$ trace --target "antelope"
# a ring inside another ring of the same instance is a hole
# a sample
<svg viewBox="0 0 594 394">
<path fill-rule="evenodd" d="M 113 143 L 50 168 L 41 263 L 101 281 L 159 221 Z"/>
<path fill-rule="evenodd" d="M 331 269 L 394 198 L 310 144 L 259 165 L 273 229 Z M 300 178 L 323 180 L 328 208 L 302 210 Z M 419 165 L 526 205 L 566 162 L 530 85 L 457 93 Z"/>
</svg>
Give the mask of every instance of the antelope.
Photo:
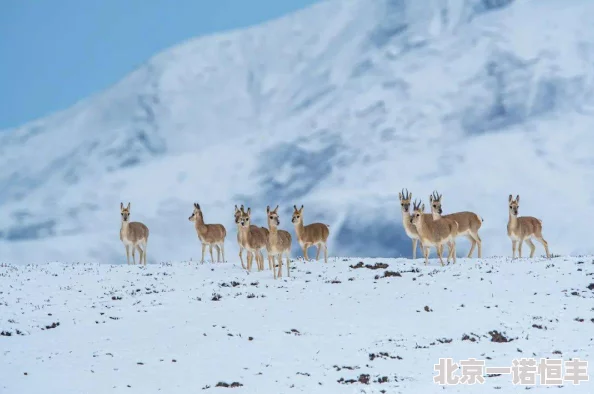
<svg viewBox="0 0 594 394">
<path fill-rule="evenodd" d="M 522 256 L 522 243 L 525 241 L 530 248 L 530 258 L 534 257 L 535 246 L 531 239 L 534 238 L 540 242 L 544 246 L 547 258 L 550 258 L 550 255 L 547 242 L 542 235 L 542 220 L 530 216 L 518 217 L 518 213 L 520 198 L 517 194 L 515 201 L 510 193 L 509 198 L 509 218 L 507 226 L 507 232 L 512 242 L 512 258 L 515 258 L 516 250 L 516 246 L 519 244 L 518 250 L 520 259 Z"/>
<path fill-rule="evenodd" d="M 225 261 L 224 252 L 224 243 L 226 235 L 226 228 L 221 224 L 205 224 L 202 212 L 199 204 L 194 203 L 194 208 L 192 214 L 188 219 L 189 221 L 194 222 L 196 232 L 202 247 L 202 255 L 200 263 L 204 263 L 205 248 L 208 244 L 211 257 L 211 262 L 214 262 L 213 251 L 213 245 L 217 248 L 217 262 L 220 262 L 221 254 L 222 251 L 222 255 L 223 262 Z"/>
<path fill-rule="evenodd" d="M 478 233 L 479 230 L 484 220 L 477 214 L 473 212 L 467 211 L 458 212 L 442 216 L 442 195 L 435 191 L 430 196 L 431 212 L 434 220 L 438 220 L 441 218 L 446 218 L 455 220 L 458 224 L 458 236 L 464 236 L 472 243 L 467 258 L 470 258 L 476 246 L 478 245 L 478 258 L 482 258 L 482 241 Z"/>
<path fill-rule="evenodd" d="M 273 275 L 274 279 L 282 277 L 282 259 L 284 253 L 287 260 L 287 276 L 290 276 L 290 256 L 292 240 L 291 234 L 287 231 L 278 229 L 280 222 L 278 213 L 277 212 L 279 207 L 278 204 L 274 210 L 270 210 L 270 206 L 267 206 L 267 217 L 269 232 L 267 247 L 269 262 L 273 271 Z M 279 263 L 278 274 L 275 273 L 275 257 L 277 257 Z"/>
<path fill-rule="evenodd" d="M 453 263 L 456 264 L 456 248 L 455 239 L 457 235 L 458 228 L 458 224 L 455 220 L 442 218 L 442 219 L 435 221 L 430 217 L 425 217 L 423 214 L 425 207 L 420 201 L 417 204 L 416 200 L 413 204 L 413 214 L 410 221 L 416 228 L 423 246 L 425 261 L 426 266 L 428 263 L 429 247 L 435 245 L 441 265 L 445 266 L 442 259 L 443 245 L 447 243 L 449 247 L 449 253 L 447 259 L 449 264 L 450 257 L 453 257 Z"/>
<path fill-rule="evenodd" d="M 423 245 L 419 237 L 417 230 L 415 226 L 411 224 L 410 206 L 412 197 L 412 193 L 409 193 L 407 189 L 406 191 L 403 189 L 399 196 L 401 208 L 403 226 L 406 233 L 412 240 L 412 249 L 413 259 L 416 259 L 416 255 L 417 245 L 419 242 L 421 251 L 423 251 Z M 424 216 L 430 216 L 427 214 L 423 213 Z"/>
<path fill-rule="evenodd" d="M 268 229 L 261 228 L 256 226 L 252 227 L 250 224 L 251 216 L 251 208 L 248 207 L 247 212 L 242 209 L 240 211 L 239 223 L 240 237 L 243 248 L 247 250 L 247 270 L 251 272 L 252 261 L 255 257 L 259 272 L 263 270 L 263 257 L 260 251 L 261 249 L 266 248 L 268 237 Z"/>
<path fill-rule="evenodd" d="M 144 264 L 146 267 L 146 254 L 149 231 L 148 227 L 144 224 L 140 222 L 129 222 L 130 210 L 130 202 L 125 209 L 122 202 L 120 205 L 122 222 L 121 224 L 120 239 L 125 246 L 126 250 L 127 263 L 130 264 L 129 252 L 129 248 L 132 247 L 132 254 L 133 264 L 136 264 L 135 257 L 135 252 L 137 248 L 139 252 L 140 265 L 144 260 Z"/>
<path fill-rule="evenodd" d="M 324 246 L 324 260 L 327 264 L 327 239 L 329 235 L 329 227 L 327 224 L 319 223 L 312 223 L 306 226 L 303 223 L 303 214 L 304 205 L 299 210 L 294 204 L 294 212 L 292 216 L 292 222 L 295 226 L 295 230 L 299 243 L 303 250 L 304 259 L 308 261 L 307 249 L 311 246 L 316 245 L 317 249 L 316 260 L 318 260 L 321 246 Z"/>
<path fill-rule="evenodd" d="M 241 228 L 239 221 L 241 215 L 241 211 L 245 210 L 244 209 L 244 207 L 242 203 L 240 210 L 235 204 L 235 222 L 237 226 L 237 240 L 239 247 L 239 255 L 241 263 L 243 269 L 247 268 L 244 263 L 242 256 L 242 253 L 244 249 L 241 237 L 240 226 Z M 254 225 L 250 225 L 250 229 L 256 230 L 260 228 L 262 228 Z M 257 252 L 261 255 L 260 251 Z M 263 257 L 260 258 L 263 259 Z"/>
</svg>

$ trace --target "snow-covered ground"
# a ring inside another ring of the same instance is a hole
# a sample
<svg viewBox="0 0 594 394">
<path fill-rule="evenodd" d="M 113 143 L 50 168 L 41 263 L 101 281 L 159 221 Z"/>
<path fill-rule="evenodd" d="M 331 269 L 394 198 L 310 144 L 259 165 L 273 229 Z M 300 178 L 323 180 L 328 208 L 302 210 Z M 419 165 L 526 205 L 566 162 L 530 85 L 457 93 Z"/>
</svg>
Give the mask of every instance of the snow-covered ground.
<svg viewBox="0 0 594 394">
<path fill-rule="evenodd" d="M 508 367 L 516 357 L 588 359 L 590 376 L 594 371 L 594 260 L 592 256 L 524 259 L 490 258 L 481 260 L 459 259 L 457 264 L 441 267 L 434 261 L 424 267 L 422 260 L 355 258 L 331 258 L 329 263 L 294 261 L 290 278 L 274 281 L 270 271 L 245 273 L 233 258 L 231 263 L 198 265 L 194 262 L 175 262 L 138 266 L 95 264 L 0 265 L 0 390 L 1 394 L 54 393 L 189 393 L 207 392 L 268 393 L 443 393 L 443 388 L 433 383 L 433 366 L 440 357 L 484 359 L 487 367 Z M 446 387 L 445 392 L 474 393 L 497 392 L 525 392 L 525 386 L 513 386 L 511 376 L 486 377 L 483 385 Z M 592 393 L 593 379 L 578 386 L 568 383 L 553 392 Z M 492 331 L 500 332 L 509 342 L 492 342 Z M 220 382 L 242 386 L 225 388 L 216 387 Z M 546 387 L 537 385 L 534 390 L 545 393 Z M 371 269 L 377 263 L 386 265 Z"/>
</svg>

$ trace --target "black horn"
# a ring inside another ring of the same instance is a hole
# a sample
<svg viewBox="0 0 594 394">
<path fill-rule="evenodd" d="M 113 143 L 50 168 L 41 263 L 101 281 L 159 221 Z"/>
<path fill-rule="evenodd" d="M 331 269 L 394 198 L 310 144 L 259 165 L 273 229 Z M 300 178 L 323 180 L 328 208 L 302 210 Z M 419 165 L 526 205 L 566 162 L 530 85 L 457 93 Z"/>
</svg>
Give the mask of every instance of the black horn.
<svg viewBox="0 0 594 394">
<path fill-rule="evenodd" d="M 409 189 L 403 189 L 402 193 L 403 195 L 403 199 L 407 200 L 408 199 L 410 198 L 410 194 L 408 190 Z"/>
</svg>

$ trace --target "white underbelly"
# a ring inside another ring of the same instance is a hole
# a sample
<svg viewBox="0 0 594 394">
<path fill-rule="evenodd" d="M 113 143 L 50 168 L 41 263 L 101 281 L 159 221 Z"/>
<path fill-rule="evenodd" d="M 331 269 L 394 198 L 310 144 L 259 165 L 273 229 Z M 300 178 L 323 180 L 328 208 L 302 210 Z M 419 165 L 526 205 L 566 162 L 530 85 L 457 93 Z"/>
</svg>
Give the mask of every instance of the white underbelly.
<svg viewBox="0 0 594 394">
<path fill-rule="evenodd" d="M 223 243 L 221 242 L 209 242 L 206 240 L 199 237 L 200 243 L 208 246 L 213 245 L 219 245 Z"/>
<path fill-rule="evenodd" d="M 520 239 L 520 237 L 515 234 L 513 234 L 513 233 L 509 235 L 510 239 L 513 241 L 519 241 Z"/>
<path fill-rule="evenodd" d="M 465 236 L 470 234 L 470 229 L 466 229 L 466 230 L 457 233 L 457 236 Z"/>
<path fill-rule="evenodd" d="M 276 255 L 277 254 L 281 254 L 283 252 L 280 248 L 274 247 L 270 249 L 269 253 L 272 254 Z"/>
<path fill-rule="evenodd" d="M 425 242 L 423 242 L 423 246 L 427 247 L 428 246 L 434 246 L 436 247 L 440 245 L 448 243 L 449 239 L 445 239 L 441 241 L 431 241 L 425 240 Z"/>
</svg>

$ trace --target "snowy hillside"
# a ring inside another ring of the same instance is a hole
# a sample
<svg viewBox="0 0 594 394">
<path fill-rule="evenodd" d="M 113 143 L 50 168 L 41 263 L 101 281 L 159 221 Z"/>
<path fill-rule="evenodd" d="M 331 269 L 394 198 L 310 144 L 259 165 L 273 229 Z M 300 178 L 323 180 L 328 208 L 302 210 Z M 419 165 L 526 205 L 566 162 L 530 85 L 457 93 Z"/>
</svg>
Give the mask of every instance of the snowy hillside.
<svg viewBox="0 0 594 394">
<path fill-rule="evenodd" d="M 485 219 L 481 232 L 484 255 L 510 255 L 511 246 L 506 234 L 508 193 L 522 195 L 520 214 L 540 217 L 553 254 L 594 253 L 589 230 L 594 211 L 594 91 L 594 3 L 587 0 L 433 0 L 430 6 L 415 0 L 331 0 L 261 26 L 187 41 L 159 54 L 111 88 L 53 116 L 0 133 L 0 261 L 19 263 L 57 261 L 125 262 L 124 249 L 119 240 L 119 202 L 132 202 L 131 219 L 145 222 L 151 230 L 148 252 L 148 262 L 199 259 L 199 245 L 189 217 L 193 201 L 202 205 L 206 221 L 223 223 L 228 230 L 227 256 L 236 256 L 233 204 L 251 205 L 257 223 L 264 225 L 265 206 L 280 204 L 281 225 L 293 232 L 289 217 L 292 204 L 305 204 L 305 222 L 323 221 L 331 225 L 330 256 L 411 256 L 411 245 L 401 226 L 397 195 L 404 186 L 424 200 L 435 188 L 444 195 L 443 211 L 474 210 Z M 464 256 L 469 244 L 463 239 L 457 249 Z"/>
<path fill-rule="evenodd" d="M 561 393 L 591 393 L 594 362 L 594 261 L 591 257 L 523 260 L 492 258 L 477 262 L 461 258 L 458 264 L 440 268 L 435 260 L 429 266 L 403 259 L 332 259 L 327 264 L 294 262 L 290 278 L 274 281 L 269 270 L 248 275 L 238 265 L 181 263 L 150 265 L 146 267 L 99 264 L 79 264 L 9 265 L 0 267 L 0 362 L 2 366 L 1 393 L 186 393 L 190 392 L 275 393 L 444 393 L 443 387 L 433 383 L 439 358 L 452 358 L 456 362 L 471 358 L 485 361 L 485 367 L 510 367 L 519 358 L 579 359 L 588 361 L 590 381 L 575 385 L 567 381 L 551 390 Z M 524 393 L 528 387 L 540 392 L 549 392 L 536 376 L 536 386 L 512 385 L 512 375 L 484 374 L 484 384 L 450 386 L 446 393 Z"/>
</svg>

